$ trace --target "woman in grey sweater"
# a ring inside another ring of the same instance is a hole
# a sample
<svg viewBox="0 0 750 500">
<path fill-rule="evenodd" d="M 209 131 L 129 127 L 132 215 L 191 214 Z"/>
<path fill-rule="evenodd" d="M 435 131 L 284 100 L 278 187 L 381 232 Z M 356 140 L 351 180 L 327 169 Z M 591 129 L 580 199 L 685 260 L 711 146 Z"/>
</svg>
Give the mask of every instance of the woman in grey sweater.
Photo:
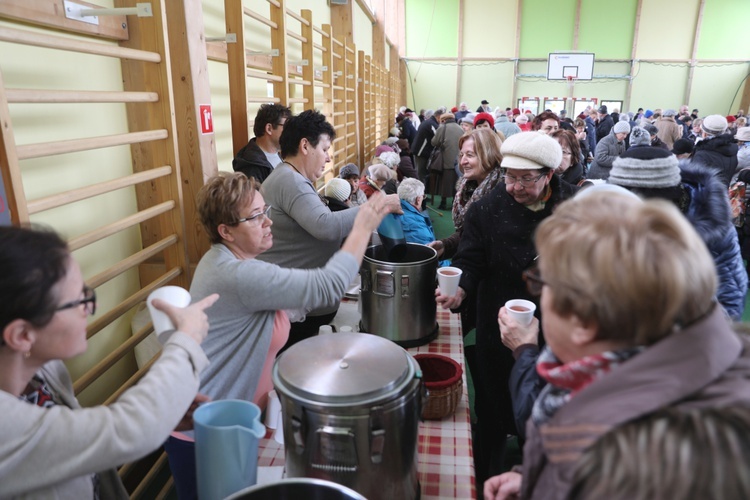
<svg viewBox="0 0 750 500">
<path fill-rule="evenodd" d="M 0 334 L 0 406 L 4 409 L 0 430 L 0 498 L 103 498 L 128 499 L 114 467 L 142 457 L 160 446 L 190 408 L 197 392 L 200 374 L 208 362 L 199 345 L 209 329 L 204 312 L 217 298 L 214 294 L 183 310 L 155 300 L 153 305 L 169 315 L 178 331 L 168 339 L 159 358 L 137 385 L 124 392 L 117 401 L 107 406 L 81 408 L 74 395 L 71 379 L 62 361 L 85 352 L 87 344 L 87 316 L 95 312 L 96 296 L 93 289 L 85 286 L 80 269 L 69 253 L 65 242 L 55 233 L 12 227 L 0 227 Z"/>
<path fill-rule="evenodd" d="M 198 264 L 191 287 L 191 295 L 195 300 L 217 291 L 222 297 L 209 312 L 211 328 L 204 346 L 211 363 L 202 378 L 201 391 L 215 399 L 239 399 L 253 401 L 263 407 L 266 402 L 265 395 L 272 388 L 270 373 L 275 356 L 284 345 L 289 335 L 290 319 L 298 319 L 313 309 L 337 304 L 356 275 L 371 235 L 387 212 L 386 197 L 378 193 L 358 209 L 352 230 L 340 250 L 333 255 L 325 266 L 315 269 L 290 269 L 256 259 L 273 245 L 272 222 L 268 215 L 271 207 L 266 204 L 254 181 L 239 173 L 229 174 L 221 173 L 208 181 L 198 194 L 198 208 L 202 224 L 213 244 Z"/>
</svg>

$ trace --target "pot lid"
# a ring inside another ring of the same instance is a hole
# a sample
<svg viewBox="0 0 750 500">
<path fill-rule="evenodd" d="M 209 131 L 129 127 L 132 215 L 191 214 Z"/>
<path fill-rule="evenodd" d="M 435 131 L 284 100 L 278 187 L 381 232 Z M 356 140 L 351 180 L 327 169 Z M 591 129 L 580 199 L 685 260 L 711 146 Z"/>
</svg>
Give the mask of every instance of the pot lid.
<svg viewBox="0 0 750 500">
<path fill-rule="evenodd" d="M 375 335 L 363 333 L 338 333 L 316 336 L 295 344 L 280 356 L 273 369 L 274 384 L 280 389 L 295 395 L 318 402 L 343 403 L 354 403 L 378 398 L 398 390 L 403 384 L 414 376 L 416 371 L 408 353 L 402 348 L 389 340 Z"/>
</svg>

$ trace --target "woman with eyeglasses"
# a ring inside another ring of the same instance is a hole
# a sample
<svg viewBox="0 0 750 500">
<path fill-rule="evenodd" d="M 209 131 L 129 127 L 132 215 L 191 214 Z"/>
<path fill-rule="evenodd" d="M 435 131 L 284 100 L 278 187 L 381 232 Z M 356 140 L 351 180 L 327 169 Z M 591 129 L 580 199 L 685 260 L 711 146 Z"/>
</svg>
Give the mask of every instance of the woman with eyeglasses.
<svg viewBox="0 0 750 500">
<path fill-rule="evenodd" d="M 218 291 L 221 298 L 208 313 L 211 327 L 203 347 L 212 363 L 202 376 L 201 392 L 215 399 L 239 399 L 251 401 L 265 408 L 267 392 L 272 389 L 271 370 L 275 358 L 289 338 L 290 320 L 300 319 L 312 309 L 337 305 L 357 274 L 371 235 L 388 211 L 386 196 L 376 192 L 365 205 L 360 206 L 352 229 L 340 250 L 333 255 L 325 266 L 317 269 L 292 269 L 261 261 L 257 257 L 273 246 L 272 222 L 268 215 L 271 207 L 267 205 L 255 181 L 239 173 L 221 173 L 208 180 L 198 193 L 197 206 L 201 222 L 213 245 L 197 265 L 190 291 L 195 300 Z"/>
<path fill-rule="evenodd" d="M 458 293 L 451 297 L 442 295 L 438 288 L 436 301 L 445 308 L 463 310 L 466 295 L 476 294 L 476 345 L 478 374 L 482 384 L 476 395 L 479 435 L 476 442 L 480 455 L 488 457 L 485 463 L 477 466 L 477 480 L 483 480 L 502 471 L 504 450 L 507 435 L 516 433 L 508 385 L 509 374 L 513 363 L 512 352 L 502 345 L 497 322 L 497 313 L 507 300 L 521 298 L 533 300 L 527 291 L 521 275 L 524 270 L 532 266 L 537 255 L 532 235 L 537 225 L 548 216 L 561 201 L 571 196 L 577 188 L 566 183 L 553 173 L 562 160 L 562 151 L 559 143 L 547 135 L 536 132 L 523 132 L 510 136 L 501 146 L 503 179 L 488 195 L 474 203 L 466 213 L 460 244 L 452 265 L 463 269 Z"/>
<path fill-rule="evenodd" d="M 74 394 L 71 378 L 62 362 L 87 351 L 87 317 L 96 311 L 95 291 L 85 285 L 79 266 L 71 256 L 66 243 L 54 232 L 16 227 L 0 227 L 0 384 L 0 404 L 3 414 L 0 426 L 0 498 L 129 498 L 114 467 L 140 458 L 158 448 L 192 408 L 199 384 L 199 376 L 209 362 L 200 346 L 209 328 L 204 311 L 218 298 L 212 295 L 184 309 L 173 307 L 161 301 L 154 301 L 154 305 L 169 315 L 178 330 L 166 342 L 159 358 L 136 386 L 128 389 L 111 405 L 81 408 Z"/>
<path fill-rule="evenodd" d="M 541 349 L 535 370 L 546 383 L 536 399 L 526 427 L 527 437 L 521 469 L 491 478 L 484 485 L 484 498 L 488 500 L 520 498 L 554 500 L 570 498 L 573 476 L 581 458 L 607 432 L 669 407 L 681 412 L 704 408 L 750 408 L 750 339 L 736 334 L 724 311 L 716 301 L 717 279 L 715 263 L 700 235 L 674 204 L 661 200 L 644 200 L 611 192 L 599 192 L 564 202 L 536 231 L 538 269 L 528 274 L 531 291 L 540 293 L 541 321 L 546 346 Z M 501 310 L 499 319 L 505 331 L 519 326 Z M 684 454 L 725 452 L 721 449 L 711 450 L 685 448 Z M 622 474 L 607 478 L 597 477 L 616 488 Z M 713 497 L 718 487 L 706 492 L 700 491 L 689 498 Z M 649 468 L 652 456 L 641 456 L 642 468 Z M 585 498 L 612 498 L 604 493 Z M 538 329 L 537 321 L 528 328 Z"/>
</svg>

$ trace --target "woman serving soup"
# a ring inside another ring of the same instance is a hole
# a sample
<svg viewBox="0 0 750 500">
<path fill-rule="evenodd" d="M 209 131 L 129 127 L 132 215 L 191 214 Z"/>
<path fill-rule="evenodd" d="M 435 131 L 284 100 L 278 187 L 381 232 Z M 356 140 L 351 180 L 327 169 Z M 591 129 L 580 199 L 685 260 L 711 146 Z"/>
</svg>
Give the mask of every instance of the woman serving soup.
<svg viewBox="0 0 750 500">
<path fill-rule="evenodd" d="M 222 173 L 210 179 L 198 194 L 198 209 L 202 224 L 213 244 L 198 264 L 191 288 L 191 295 L 197 299 L 218 291 L 221 297 L 209 313 L 211 328 L 204 346 L 211 363 L 202 378 L 201 391 L 216 399 L 232 398 L 253 401 L 262 406 L 266 403 L 265 394 L 272 389 L 271 370 L 276 355 L 286 343 L 290 327 L 290 315 L 297 319 L 313 309 L 338 304 L 357 273 L 371 235 L 387 212 L 387 197 L 379 193 L 373 194 L 369 202 L 360 207 L 355 219 L 353 228 L 340 250 L 334 254 L 325 266 L 317 269 L 293 269 L 281 267 L 255 258 L 273 246 L 272 221 L 267 217 L 271 207 L 266 204 L 254 181 L 239 173 Z"/>
<path fill-rule="evenodd" d="M 182 310 L 155 299 L 154 306 L 169 315 L 178 330 L 165 343 L 161 355 L 137 385 L 127 390 L 113 404 L 81 409 L 74 395 L 71 379 L 62 361 L 83 353 L 87 346 L 87 317 L 96 311 L 95 291 L 85 285 L 79 266 L 71 256 L 65 243 L 56 233 L 13 227 L 0 227 L 0 333 L 0 403 L 4 411 L 0 428 L 0 498 L 129 498 L 113 467 L 142 457 L 160 446 L 190 408 L 199 386 L 199 376 L 208 362 L 200 346 L 209 328 L 204 311 L 218 298 L 214 293 Z"/>
</svg>

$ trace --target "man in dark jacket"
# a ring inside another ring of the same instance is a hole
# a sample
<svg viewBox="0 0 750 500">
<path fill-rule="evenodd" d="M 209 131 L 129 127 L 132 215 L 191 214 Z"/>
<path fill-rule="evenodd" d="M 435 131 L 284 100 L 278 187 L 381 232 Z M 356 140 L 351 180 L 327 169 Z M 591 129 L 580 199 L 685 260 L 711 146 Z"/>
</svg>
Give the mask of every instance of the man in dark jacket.
<svg viewBox="0 0 750 500">
<path fill-rule="evenodd" d="M 612 117 L 608 114 L 608 110 L 606 105 L 601 105 L 598 110 L 599 118 L 596 128 L 596 134 L 597 140 L 608 136 L 611 130 L 614 125 L 614 121 Z"/>
<path fill-rule="evenodd" d="M 445 112 L 445 108 L 440 107 L 431 116 L 421 123 L 413 143 L 412 151 L 416 165 L 417 175 L 419 180 L 425 183 L 427 174 L 427 164 L 433 149 L 431 141 L 439 126 L 439 118 Z"/>
<path fill-rule="evenodd" d="M 737 153 L 739 149 L 731 134 L 726 133 L 728 126 L 726 118 L 720 115 L 708 115 L 701 124 L 701 134 L 702 140 L 696 143 L 691 159 L 715 171 L 718 177 L 727 189 L 738 165 Z"/>
<path fill-rule="evenodd" d="M 407 108 L 404 113 L 397 116 L 397 123 L 401 131 L 400 137 L 407 140 L 413 150 L 414 143 L 417 133 L 416 129 L 410 118 L 410 113 L 413 114 L 413 111 Z"/>
<path fill-rule="evenodd" d="M 254 177 L 260 184 L 264 181 L 278 164 L 282 161 L 279 155 L 279 138 L 283 130 L 283 126 L 287 118 L 291 116 L 290 108 L 277 104 L 262 104 L 254 120 L 253 130 L 255 137 L 248 142 L 237 154 L 233 161 L 233 171 L 242 172 L 248 177 Z"/>
</svg>

